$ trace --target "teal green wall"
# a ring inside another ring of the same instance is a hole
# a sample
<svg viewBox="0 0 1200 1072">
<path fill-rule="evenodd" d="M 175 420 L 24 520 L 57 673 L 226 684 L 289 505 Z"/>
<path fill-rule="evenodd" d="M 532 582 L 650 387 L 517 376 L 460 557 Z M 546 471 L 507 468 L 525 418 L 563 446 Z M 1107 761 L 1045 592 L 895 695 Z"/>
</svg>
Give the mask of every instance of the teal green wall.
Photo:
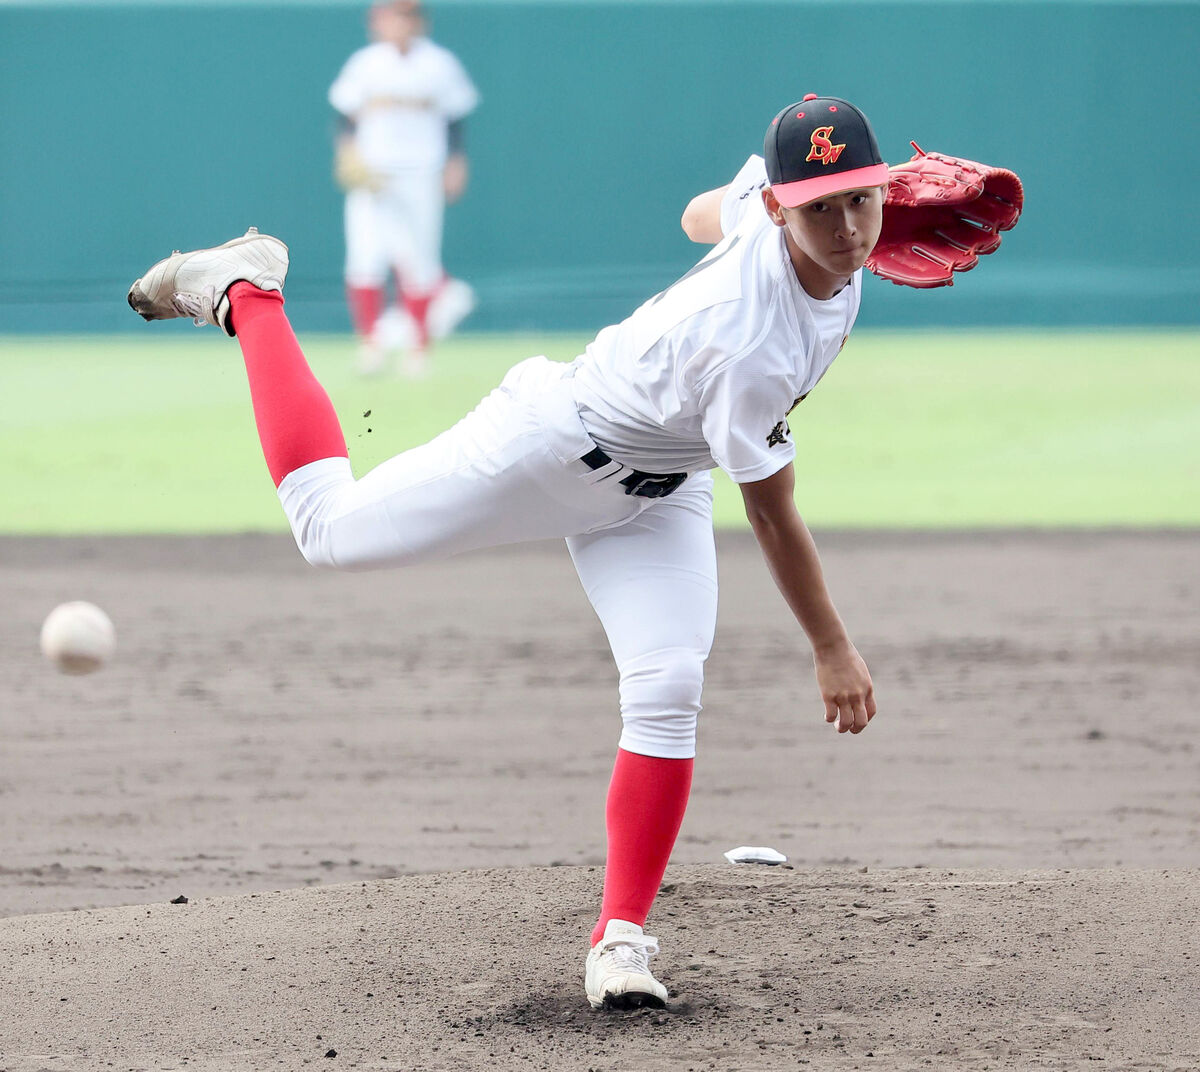
<svg viewBox="0 0 1200 1072">
<path fill-rule="evenodd" d="M 1200 219 L 1195 178 L 1200 171 L 1200 3 L 1036 2 L 605 2 L 432 2 L 435 37 L 461 55 L 485 97 L 468 131 L 474 171 L 470 194 L 448 215 L 447 267 L 475 284 L 482 298 L 473 328 L 590 329 L 623 315 L 686 268 L 699 252 L 678 231 L 678 214 L 692 193 L 728 182 L 778 107 L 810 91 L 849 97 L 872 117 L 886 159 L 906 160 L 911 137 L 924 147 L 1011 166 L 1026 182 L 1027 211 L 1000 251 L 949 291 L 919 293 L 869 279 L 861 323 L 873 325 L 973 324 L 1196 323 L 1200 318 Z M 331 181 L 326 89 L 345 56 L 363 42 L 362 4 L 0 3 L 0 330 L 134 330 L 123 292 L 140 269 L 167 251 L 222 241 L 251 223 L 284 238 L 293 249 L 288 305 L 302 330 L 342 330 L 340 198 Z"/>
</svg>

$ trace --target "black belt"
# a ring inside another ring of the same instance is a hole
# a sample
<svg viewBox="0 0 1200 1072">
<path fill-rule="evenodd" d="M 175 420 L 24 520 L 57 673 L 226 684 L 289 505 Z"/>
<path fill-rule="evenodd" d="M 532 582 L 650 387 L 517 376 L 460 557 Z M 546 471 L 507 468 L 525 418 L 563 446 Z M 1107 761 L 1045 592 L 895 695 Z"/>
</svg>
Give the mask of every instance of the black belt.
<svg viewBox="0 0 1200 1072">
<path fill-rule="evenodd" d="M 626 494 L 643 497 L 656 498 L 668 495 L 678 488 L 687 478 L 688 473 L 675 473 L 663 475 L 632 470 L 619 483 L 626 488 Z M 598 470 L 614 462 L 601 448 L 597 447 L 580 458 L 591 470 Z"/>
</svg>

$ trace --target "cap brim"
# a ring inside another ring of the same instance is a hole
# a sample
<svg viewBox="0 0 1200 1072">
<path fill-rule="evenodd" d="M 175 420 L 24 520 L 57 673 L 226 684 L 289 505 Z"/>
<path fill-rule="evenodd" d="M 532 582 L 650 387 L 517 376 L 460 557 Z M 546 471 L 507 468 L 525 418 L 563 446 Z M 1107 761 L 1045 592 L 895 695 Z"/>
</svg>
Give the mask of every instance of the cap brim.
<svg viewBox="0 0 1200 1072">
<path fill-rule="evenodd" d="M 890 173 L 886 162 L 857 169 L 788 183 L 772 184 L 771 189 L 779 204 L 788 208 L 798 207 L 826 197 L 852 190 L 884 185 L 889 181 Z"/>
</svg>

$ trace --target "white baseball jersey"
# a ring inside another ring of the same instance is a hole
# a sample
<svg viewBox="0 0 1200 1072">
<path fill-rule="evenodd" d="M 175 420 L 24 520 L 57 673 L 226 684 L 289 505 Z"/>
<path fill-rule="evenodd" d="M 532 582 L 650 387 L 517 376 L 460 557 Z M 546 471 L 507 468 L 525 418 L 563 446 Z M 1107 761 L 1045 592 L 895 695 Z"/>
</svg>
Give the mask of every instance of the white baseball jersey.
<svg viewBox="0 0 1200 1072">
<path fill-rule="evenodd" d="M 479 100 L 476 88 L 455 55 L 426 38 L 416 38 L 406 54 L 387 42 L 376 42 L 357 51 L 347 61 L 328 92 L 332 107 L 356 121 L 356 144 L 365 166 L 374 171 L 384 173 L 415 169 L 441 169 L 447 156 L 447 124 L 463 118 L 474 110 Z"/>
<path fill-rule="evenodd" d="M 796 454 L 786 421 L 787 413 L 816 385 L 838 354 L 855 321 L 860 302 L 861 270 L 830 300 L 809 297 L 796 278 L 781 229 L 768 218 L 759 193 L 767 181 L 763 158 L 754 155 L 742 167 L 723 199 L 721 214 L 723 240 L 685 276 L 645 303 L 620 324 L 604 329 L 576 362 L 575 395 L 585 427 L 598 444 L 618 462 L 652 473 L 691 472 L 720 467 L 738 484 L 767 478 L 785 466 Z"/>
</svg>

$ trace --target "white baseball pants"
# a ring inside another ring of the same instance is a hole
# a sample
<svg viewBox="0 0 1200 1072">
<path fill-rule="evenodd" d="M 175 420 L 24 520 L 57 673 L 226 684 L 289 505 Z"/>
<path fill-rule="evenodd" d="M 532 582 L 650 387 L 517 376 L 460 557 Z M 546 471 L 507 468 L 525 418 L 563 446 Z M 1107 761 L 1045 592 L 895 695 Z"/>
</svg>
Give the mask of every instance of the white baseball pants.
<svg viewBox="0 0 1200 1072">
<path fill-rule="evenodd" d="M 704 668 L 715 630 L 717 590 L 710 473 L 694 474 L 670 496 L 657 499 L 629 496 L 619 482 L 626 471 L 616 463 L 594 471 L 579 459 L 595 447 L 578 417 L 567 366 L 538 356 L 518 364 L 471 414 L 429 443 L 393 457 L 356 481 L 346 458 L 330 458 L 308 464 L 287 475 L 277 489 L 301 553 L 312 564 L 352 569 L 405 565 L 483 547 L 564 536 L 582 584 L 603 625 L 619 669 L 623 750 L 663 758 L 694 757 Z"/>
<path fill-rule="evenodd" d="M 392 270 L 396 273 L 404 290 L 418 294 L 429 293 L 440 283 L 443 273 L 441 256 L 444 210 L 443 172 L 414 170 L 388 176 L 384 188 L 378 191 L 359 189 L 347 192 L 344 209 L 345 239 L 346 244 L 345 281 L 349 286 L 375 288 L 384 286 Z"/>
</svg>

